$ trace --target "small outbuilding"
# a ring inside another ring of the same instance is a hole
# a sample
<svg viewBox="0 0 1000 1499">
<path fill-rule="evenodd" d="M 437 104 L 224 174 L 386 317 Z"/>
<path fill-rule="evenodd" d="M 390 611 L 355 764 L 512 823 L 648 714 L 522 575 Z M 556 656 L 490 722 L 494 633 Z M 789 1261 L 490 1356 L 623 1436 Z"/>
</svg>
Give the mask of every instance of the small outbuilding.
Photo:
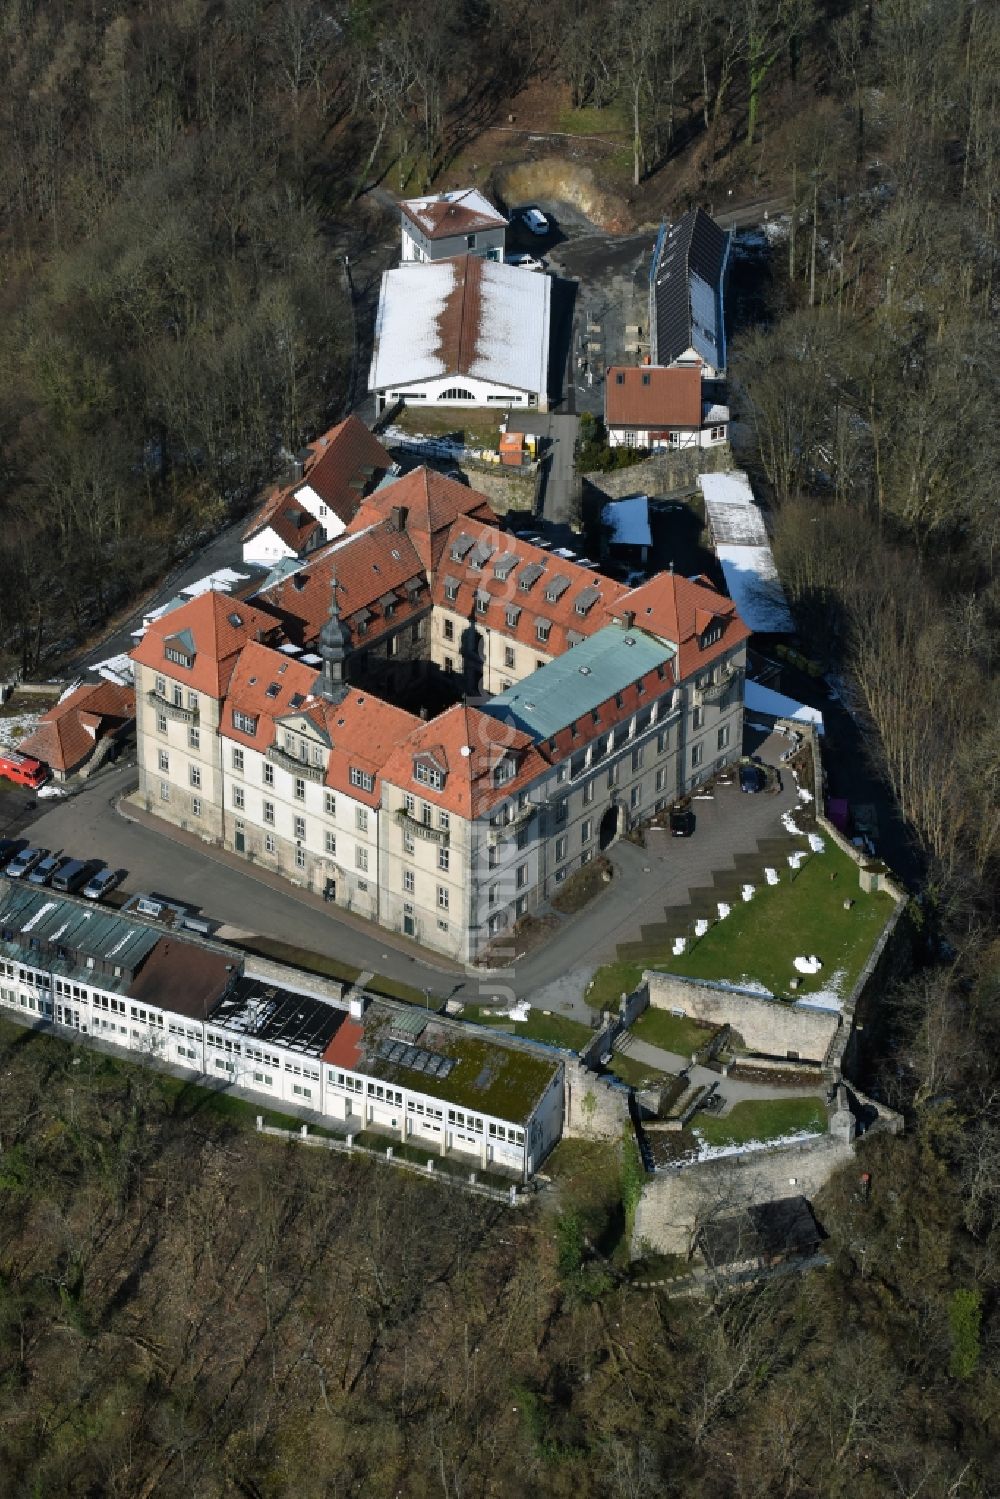
<svg viewBox="0 0 1000 1499">
<path fill-rule="evenodd" d="M 99 751 L 101 761 L 134 729 L 136 712 L 134 688 L 105 680 L 100 682 L 82 685 L 72 690 L 42 716 L 34 733 L 24 739 L 19 747 L 23 752 L 47 763 L 56 781 L 63 781 L 71 774 L 96 768 L 95 761 Z"/>
</svg>

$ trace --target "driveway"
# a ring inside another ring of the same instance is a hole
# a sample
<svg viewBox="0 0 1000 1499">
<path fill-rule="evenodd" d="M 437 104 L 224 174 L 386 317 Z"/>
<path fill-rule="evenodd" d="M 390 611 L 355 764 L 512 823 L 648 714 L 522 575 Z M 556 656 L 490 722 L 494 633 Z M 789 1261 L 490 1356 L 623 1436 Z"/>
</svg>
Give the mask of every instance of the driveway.
<svg viewBox="0 0 1000 1499">
<path fill-rule="evenodd" d="M 551 524 L 575 527 L 579 525 L 578 481 L 574 464 L 574 454 L 579 421 L 575 414 L 531 411 L 518 411 L 516 418 L 518 429 L 549 438 L 550 444 L 545 460 L 546 466 L 540 518 Z"/>
<path fill-rule="evenodd" d="M 97 857 L 128 872 L 124 889 L 173 895 L 235 931 L 274 938 L 447 997 L 487 1002 L 493 994 L 529 997 L 534 1005 L 587 1020 L 591 1016 L 582 996 L 596 968 L 616 957 L 617 944 L 640 938 L 643 927 L 663 920 L 666 908 L 686 906 L 690 889 L 710 884 L 712 875 L 731 868 L 736 857 L 754 854 L 760 840 L 781 835 L 780 813 L 795 803 L 794 785 L 775 795 L 743 796 L 733 787 L 721 787 L 712 799 L 695 802 L 698 825 L 694 838 L 679 840 L 659 831 L 650 832 L 646 850 L 625 842 L 611 850 L 616 879 L 582 912 L 561 924 L 543 945 L 496 973 L 462 969 L 442 958 L 330 906 L 317 897 L 178 830 L 127 821 L 116 808 L 118 798 L 135 783 L 133 767 L 103 771 L 76 796 L 41 807 L 30 827 L 31 842 L 84 857 Z"/>
</svg>

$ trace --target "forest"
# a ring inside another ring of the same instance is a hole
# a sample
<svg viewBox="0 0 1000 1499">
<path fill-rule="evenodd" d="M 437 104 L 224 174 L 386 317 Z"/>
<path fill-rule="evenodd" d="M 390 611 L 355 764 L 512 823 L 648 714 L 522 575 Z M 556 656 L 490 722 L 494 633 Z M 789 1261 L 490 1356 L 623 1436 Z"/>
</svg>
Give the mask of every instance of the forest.
<svg viewBox="0 0 1000 1499">
<path fill-rule="evenodd" d="M 0 1474 L 8 1496 L 431 1496 L 494 1496 L 983 1499 L 1000 1491 L 1000 939 L 1000 607 L 996 473 L 1000 13 L 973 0 L 555 0 L 550 5 L 430 0 L 419 9 L 370 0 L 0 0 L 0 649 L 5 667 L 44 671 L 138 593 L 188 544 L 240 514 L 287 454 L 343 413 L 350 399 L 354 315 L 339 252 L 373 230 L 366 187 L 414 191 L 442 181 L 470 143 L 544 93 L 587 121 L 614 121 L 623 150 L 619 191 L 637 225 L 694 199 L 785 194 L 788 232 L 772 240 L 765 315 L 733 337 L 733 397 L 744 462 L 769 504 L 776 556 L 806 647 L 844 680 L 876 766 L 899 801 L 922 877 L 910 911 L 918 961 L 866 1037 L 868 1082 L 907 1117 L 906 1135 L 864 1142 L 857 1160 L 873 1179 L 868 1202 L 850 1172 L 821 1201 L 830 1265 L 704 1303 L 637 1287 L 617 1255 L 627 1188 L 614 1152 L 568 1151 L 551 1202 L 512 1212 L 383 1169 L 257 1141 L 245 1120 L 140 1070 L 4 1026 L 0 1038 Z"/>
</svg>

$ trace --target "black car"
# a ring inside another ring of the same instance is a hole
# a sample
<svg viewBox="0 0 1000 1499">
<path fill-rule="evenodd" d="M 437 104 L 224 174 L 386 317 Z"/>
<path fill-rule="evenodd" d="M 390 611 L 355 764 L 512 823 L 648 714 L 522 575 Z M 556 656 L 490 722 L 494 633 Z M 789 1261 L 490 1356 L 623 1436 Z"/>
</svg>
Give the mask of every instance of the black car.
<svg viewBox="0 0 1000 1499">
<path fill-rule="evenodd" d="M 689 808 L 676 808 L 671 810 L 669 817 L 669 827 L 672 835 L 676 837 L 689 837 L 693 835 L 695 828 L 695 813 Z"/>
<path fill-rule="evenodd" d="M 762 767 L 752 763 L 747 763 L 740 766 L 739 777 L 741 791 L 748 794 L 756 794 L 764 790 L 766 783 L 766 776 Z"/>
</svg>

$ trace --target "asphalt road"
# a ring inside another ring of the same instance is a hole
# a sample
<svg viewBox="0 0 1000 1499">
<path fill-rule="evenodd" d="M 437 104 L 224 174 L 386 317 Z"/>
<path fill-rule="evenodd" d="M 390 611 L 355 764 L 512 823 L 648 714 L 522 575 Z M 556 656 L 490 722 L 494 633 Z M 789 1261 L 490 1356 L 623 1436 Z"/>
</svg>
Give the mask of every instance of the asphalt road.
<svg viewBox="0 0 1000 1499">
<path fill-rule="evenodd" d="M 752 851 L 760 839 L 780 833 L 780 813 L 795 802 L 793 788 L 774 796 L 743 797 L 735 788 L 721 788 L 714 800 L 697 802 L 698 827 L 694 839 L 678 840 L 654 832 L 646 850 L 625 842 L 612 849 L 617 878 L 577 918 L 563 923 L 545 943 L 495 974 L 462 970 L 405 941 L 325 905 L 321 900 L 246 865 L 236 856 L 183 837 L 127 821 L 116 808 L 117 799 L 134 781 L 133 769 L 104 771 L 73 798 L 39 805 L 34 821 L 24 833 L 36 844 L 128 870 L 124 889 L 174 896 L 236 932 L 270 937 L 445 996 L 479 1001 L 512 994 L 581 1019 L 590 1016 L 581 996 L 599 964 L 615 957 L 618 943 L 639 937 L 643 926 L 663 919 L 664 908 L 685 905 L 689 888 L 707 883 L 713 873 L 731 866 L 735 855 Z"/>
</svg>

